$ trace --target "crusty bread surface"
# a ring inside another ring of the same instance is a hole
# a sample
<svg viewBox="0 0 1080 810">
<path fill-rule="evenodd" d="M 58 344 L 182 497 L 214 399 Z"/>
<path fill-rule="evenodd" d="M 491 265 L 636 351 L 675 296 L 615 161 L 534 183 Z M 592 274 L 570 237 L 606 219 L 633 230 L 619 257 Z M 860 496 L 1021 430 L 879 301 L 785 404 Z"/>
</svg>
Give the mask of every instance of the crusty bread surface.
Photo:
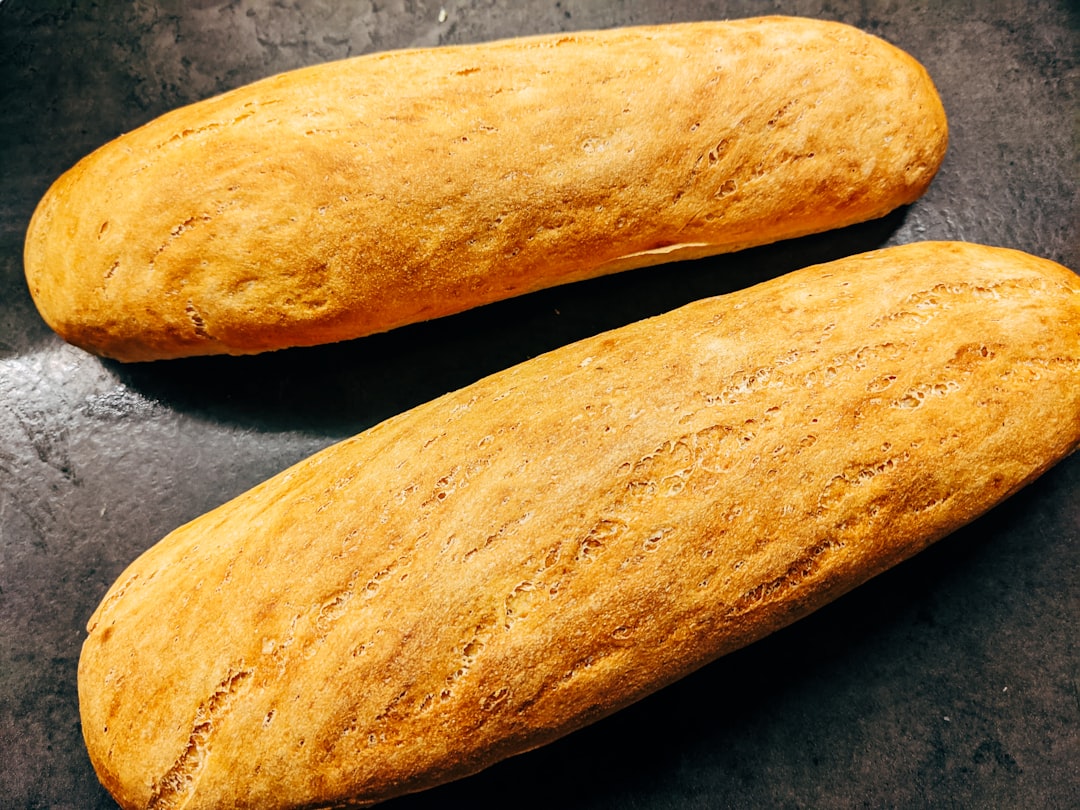
<svg viewBox="0 0 1080 810">
<path fill-rule="evenodd" d="M 808 613 L 978 516 L 1074 450 L 1080 441 L 1080 278 L 1062 266 L 1015 251 L 957 243 L 920 243 L 814 266 L 727 296 L 713 298 L 555 350 L 410 410 L 313 456 L 168 535 L 123 572 L 90 620 L 79 666 L 79 692 L 85 741 L 102 782 L 125 808 L 283 808 L 378 801 L 466 775 L 579 728 Z"/>
<path fill-rule="evenodd" d="M 907 54 L 880 39 L 839 23 L 793 18 L 758 18 L 540 36 L 482 44 L 374 54 L 287 72 L 171 112 L 103 146 L 62 175 L 41 200 L 28 231 L 24 255 L 28 286 L 44 320 L 66 340 L 97 353 L 127 361 L 216 353 L 241 354 L 359 337 L 565 282 L 643 265 L 728 251 L 873 219 L 916 199 L 932 180 L 947 147 L 945 113 L 927 72 Z"/>
</svg>

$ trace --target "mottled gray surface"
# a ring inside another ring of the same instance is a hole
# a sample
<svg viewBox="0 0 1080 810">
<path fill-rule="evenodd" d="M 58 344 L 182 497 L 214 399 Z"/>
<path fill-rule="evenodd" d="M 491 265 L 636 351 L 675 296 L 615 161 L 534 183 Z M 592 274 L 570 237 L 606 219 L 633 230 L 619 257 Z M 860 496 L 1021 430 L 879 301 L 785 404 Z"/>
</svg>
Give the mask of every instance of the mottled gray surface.
<svg viewBox="0 0 1080 810">
<path fill-rule="evenodd" d="M 858 0 L 771 2 L 400 2 L 217 0 L 117 3 L 0 1 L 0 763 L 0 806 L 111 808 L 81 745 L 75 670 L 86 619 L 125 564 L 168 531 L 315 450 L 417 403 L 556 345 L 713 293 L 731 290 L 806 264 L 877 246 L 926 238 L 964 239 L 1021 248 L 1079 269 L 1080 13 L 1068 3 Z M 34 205 L 52 180 L 88 151 L 161 112 L 276 71 L 375 50 L 625 24 L 746 16 L 770 11 L 845 20 L 912 51 L 933 73 L 950 116 L 952 143 L 944 167 L 924 199 L 881 222 L 723 258 L 640 271 L 555 290 L 349 344 L 242 359 L 207 359 L 126 367 L 99 360 L 60 342 L 37 317 L 22 278 L 21 243 Z M 989 515 L 922 555 L 794 627 L 715 664 L 611 719 L 468 780 L 386 805 L 395 809 L 483 805 L 584 808 L 843 807 L 1075 807 L 1080 805 L 1077 653 L 1080 546 L 1080 458 L 1072 458 Z"/>
</svg>

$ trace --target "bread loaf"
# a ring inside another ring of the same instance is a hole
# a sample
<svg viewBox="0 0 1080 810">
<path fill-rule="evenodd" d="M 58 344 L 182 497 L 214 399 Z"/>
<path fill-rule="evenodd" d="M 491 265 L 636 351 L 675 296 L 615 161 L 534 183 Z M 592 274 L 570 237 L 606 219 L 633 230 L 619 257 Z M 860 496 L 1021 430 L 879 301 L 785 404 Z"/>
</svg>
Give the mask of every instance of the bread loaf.
<svg viewBox="0 0 1080 810">
<path fill-rule="evenodd" d="M 44 319 L 64 338 L 93 352 L 128 361 L 214 353 L 246 353 L 360 337 L 556 284 L 637 266 L 728 251 L 872 219 L 914 200 L 925 190 L 943 157 L 947 140 L 944 110 L 927 74 L 911 57 L 879 39 L 838 23 L 784 17 L 553 35 L 484 44 L 369 55 L 285 73 L 166 114 L 95 151 L 58 179 L 39 204 L 28 233 L 24 258 L 29 288 Z"/>
<path fill-rule="evenodd" d="M 747 290 L 711 299 L 558 349 L 413 409 L 327 449 L 179 529 L 148 550 L 119 578 L 91 619 L 78 669 L 85 742 L 102 781 L 124 808 L 278 808 L 373 802 L 466 775 L 589 723 L 804 615 L 978 516 L 1076 448 L 1080 440 L 1080 278 L 1059 265 L 1021 253 L 958 243 L 925 243 L 883 250 L 802 270 Z"/>
</svg>

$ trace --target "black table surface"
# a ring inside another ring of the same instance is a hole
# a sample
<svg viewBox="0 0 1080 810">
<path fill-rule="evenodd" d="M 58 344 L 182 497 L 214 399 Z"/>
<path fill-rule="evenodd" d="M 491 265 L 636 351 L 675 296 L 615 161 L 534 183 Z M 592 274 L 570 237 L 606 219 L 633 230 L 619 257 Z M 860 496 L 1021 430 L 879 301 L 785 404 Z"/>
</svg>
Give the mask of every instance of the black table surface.
<svg viewBox="0 0 1080 810">
<path fill-rule="evenodd" d="M 77 661 L 88 617 L 124 566 L 168 531 L 317 450 L 423 401 L 558 345 L 709 295 L 746 286 L 804 265 L 886 245 L 929 239 L 959 239 L 1018 248 L 1079 269 L 1080 10 L 1070 2 L 890 0 L 776 0 L 772 2 L 624 2 L 471 0 L 358 2 L 226 0 L 115 3 L 3 0 L 0 6 L 0 605 L 0 804 L 6 807 L 112 807 L 93 772 L 81 738 L 76 690 Z M 285 69 L 377 50 L 620 25 L 752 16 L 763 12 L 840 19 L 896 43 L 927 65 L 950 117 L 950 150 L 926 196 L 881 221 L 723 257 L 635 271 L 539 293 L 379 336 L 329 346 L 256 356 L 119 365 L 67 346 L 44 325 L 31 302 L 23 276 L 22 243 L 33 207 L 54 179 L 91 149 L 169 109 Z M 1080 625 L 1080 457 L 1072 457 L 984 517 L 811 617 L 553 745 L 502 763 L 475 777 L 385 805 L 398 809 L 501 803 L 511 807 L 619 808 L 880 807 L 1080 807 L 1080 695 L 1077 648 Z"/>
</svg>

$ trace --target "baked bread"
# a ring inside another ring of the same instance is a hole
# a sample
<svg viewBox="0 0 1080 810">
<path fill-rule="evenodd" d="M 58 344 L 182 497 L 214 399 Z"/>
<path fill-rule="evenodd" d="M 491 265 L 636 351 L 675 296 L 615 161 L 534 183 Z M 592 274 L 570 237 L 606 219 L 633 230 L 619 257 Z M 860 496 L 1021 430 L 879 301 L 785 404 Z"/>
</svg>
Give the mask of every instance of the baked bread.
<svg viewBox="0 0 1080 810">
<path fill-rule="evenodd" d="M 280 808 L 371 803 L 469 774 L 598 719 L 711 661 L 797 619 L 975 518 L 1073 451 L 1080 442 L 1080 279 L 1066 268 L 1022 253 L 959 243 L 923 243 L 878 251 L 807 269 L 565 346 L 405 412 L 308 459 L 168 535 L 123 572 L 90 620 L 77 679 L 85 740 L 101 780 L 124 808 Z"/>
<path fill-rule="evenodd" d="M 476 45 L 380 53 L 288 72 L 169 113 L 98 149 L 57 180 L 37 207 L 25 244 L 28 286 L 44 320 L 66 340 L 93 352 L 128 361 L 216 353 L 245 353 L 359 337 L 564 282 L 643 265 L 739 249 L 880 217 L 922 195 L 943 158 L 947 137 L 944 110 L 929 77 L 916 60 L 882 40 L 841 24 L 788 17 L 541 36 Z"/>
</svg>

